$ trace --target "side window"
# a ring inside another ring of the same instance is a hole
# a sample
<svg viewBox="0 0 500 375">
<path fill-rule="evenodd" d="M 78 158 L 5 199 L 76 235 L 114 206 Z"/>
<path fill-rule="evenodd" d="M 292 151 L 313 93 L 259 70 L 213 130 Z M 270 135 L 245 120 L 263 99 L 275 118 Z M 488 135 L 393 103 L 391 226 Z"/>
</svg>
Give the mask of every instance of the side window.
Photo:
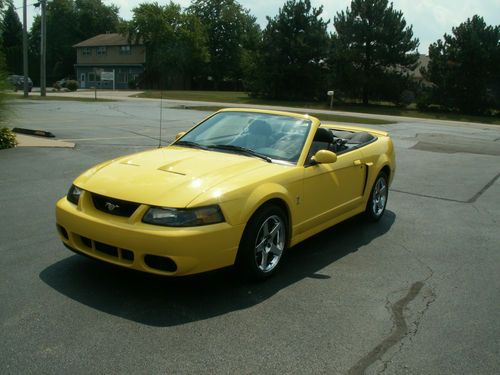
<svg viewBox="0 0 500 375">
<path fill-rule="evenodd" d="M 131 46 L 129 45 L 123 45 L 125 46 L 120 46 L 120 54 L 123 55 L 130 55 L 131 53 Z"/>
<path fill-rule="evenodd" d="M 105 56 L 107 53 L 106 47 L 104 46 L 100 46 L 102 47 L 97 47 L 97 51 L 96 51 L 97 56 Z"/>
</svg>

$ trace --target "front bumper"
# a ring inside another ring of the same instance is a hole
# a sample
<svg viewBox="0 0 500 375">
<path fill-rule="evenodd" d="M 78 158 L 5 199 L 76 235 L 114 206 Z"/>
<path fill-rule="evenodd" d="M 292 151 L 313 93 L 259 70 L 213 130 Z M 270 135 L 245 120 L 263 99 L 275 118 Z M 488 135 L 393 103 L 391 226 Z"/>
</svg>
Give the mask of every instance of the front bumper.
<svg viewBox="0 0 500 375">
<path fill-rule="evenodd" d="M 56 221 L 60 238 L 66 246 L 78 252 L 109 263 L 145 272 L 163 275 L 178 276 L 199 273 L 229 266 L 234 264 L 240 240 L 245 226 L 233 226 L 225 222 L 211 225 L 183 228 L 164 227 L 142 223 L 141 219 L 148 207 L 142 206 L 130 217 L 119 217 L 102 212 L 94 208 L 90 200 L 90 194 L 83 192 L 78 207 L 70 202 L 64 197 L 56 203 Z"/>
</svg>

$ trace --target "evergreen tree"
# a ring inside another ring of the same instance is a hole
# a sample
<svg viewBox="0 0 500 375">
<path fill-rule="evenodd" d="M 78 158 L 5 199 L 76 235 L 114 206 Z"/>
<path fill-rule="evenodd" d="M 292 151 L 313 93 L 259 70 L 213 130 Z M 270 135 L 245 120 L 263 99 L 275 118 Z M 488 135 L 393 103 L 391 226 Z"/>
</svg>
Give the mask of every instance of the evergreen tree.
<svg viewBox="0 0 500 375">
<path fill-rule="evenodd" d="M 3 124 L 2 124 L 5 119 L 6 95 L 5 90 L 9 88 L 9 86 L 6 80 L 7 76 L 5 72 L 5 61 L 3 48 L 0 48 L 0 129 Z M 2 40 L 3 32 L 3 18 L 5 10 L 4 8 L 6 4 L 5 0 L 0 0 L 0 46 L 4 45 Z M 5 129 L 4 132 L 8 132 Z"/>
<path fill-rule="evenodd" d="M 12 2 L 13 1 L 8 1 L 7 9 L 3 12 L 2 29 L 2 43 L 5 60 L 5 68 L 9 73 L 20 74 L 23 69 L 22 40 L 22 25 Z"/>
<path fill-rule="evenodd" d="M 328 51 L 329 37 L 326 30 L 329 23 L 321 18 L 323 7 L 313 8 L 309 0 L 288 0 L 273 19 L 268 17 L 268 23 L 263 33 L 262 46 L 255 65 L 253 77 L 249 84 L 253 94 L 272 98 L 293 99 L 317 99 L 325 94 L 325 61 Z"/>
<path fill-rule="evenodd" d="M 395 100 L 409 80 L 409 71 L 415 69 L 418 58 L 417 48 L 419 44 L 418 39 L 413 38 L 412 27 L 407 25 L 402 12 L 394 9 L 392 3 L 388 5 L 388 0 L 353 0 L 349 8 L 344 11 L 338 12 L 334 18 L 335 32 L 332 36 L 332 50 L 330 63 L 332 67 L 332 80 L 335 87 L 354 97 L 361 97 L 364 104 L 368 104 L 370 98 L 391 98 Z"/>
<path fill-rule="evenodd" d="M 443 38 L 432 44 L 429 48 L 430 61 L 428 67 L 422 71 L 425 77 L 434 84 L 432 99 L 433 103 L 442 105 L 450 109 L 456 108 L 465 113 L 475 114 L 482 113 L 493 107 L 499 108 L 500 84 L 500 26 L 487 26 L 482 17 L 476 15 L 452 30 L 452 35 L 445 34 Z"/>
</svg>

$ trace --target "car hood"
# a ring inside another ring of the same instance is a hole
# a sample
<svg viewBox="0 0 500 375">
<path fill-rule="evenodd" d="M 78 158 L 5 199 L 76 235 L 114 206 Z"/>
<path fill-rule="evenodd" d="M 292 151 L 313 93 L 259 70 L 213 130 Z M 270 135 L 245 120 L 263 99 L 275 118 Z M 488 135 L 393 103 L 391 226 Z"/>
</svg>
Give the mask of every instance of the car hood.
<svg viewBox="0 0 500 375">
<path fill-rule="evenodd" d="M 173 146 L 167 147 L 119 158 L 92 168 L 75 180 L 77 186 L 94 193 L 119 199 L 157 206 L 179 207 L 185 207 L 198 196 L 224 181 L 261 168 L 266 168 L 273 165 L 261 159 L 234 154 Z"/>
</svg>

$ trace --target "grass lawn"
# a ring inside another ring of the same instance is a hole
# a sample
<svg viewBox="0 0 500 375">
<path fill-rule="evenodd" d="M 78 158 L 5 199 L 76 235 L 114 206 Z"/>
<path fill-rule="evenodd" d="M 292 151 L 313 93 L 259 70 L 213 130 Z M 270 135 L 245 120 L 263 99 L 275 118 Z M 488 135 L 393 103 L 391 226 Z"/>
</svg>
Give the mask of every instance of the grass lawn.
<svg viewBox="0 0 500 375">
<path fill-rule="evenodd" d="M 160 92 L 160 91 L 151 90 L 140 94 L 133 95 L 133 97 L 150 98 L 160 98 L 178 100 L 186 100 L 240 104 L 250 104 L 283 106 L 301 108 L 329 110 L 328 104 L 326 98 L 324 103 L 316 102 L 294 101 L 276 101 L 249 97 L 247 93 L 243 92 L 211 91 L 192 91 L 172 90 Z M 500 118 L 496 117 L 476 116 L 463 115 L 458 113 L 422 112 L 411 108 L 402 108 L 389 105 L 370 105 L 366 106 L 361 104 L 334 104 L 333 110 L 340 111 L 384 115 L 399 116 L 419 118 L 483 123 L 492 124 L 500 124 Z M 358 117 L 342 116 L 344 120 L 335 115 L 318 115 L 322 120 L 350 122 L 356 122 L 370 124 L 382 124 L 391 122 L 373 122 L 383 120 L 369 119 L 362 119 Z"/>
</svg>

